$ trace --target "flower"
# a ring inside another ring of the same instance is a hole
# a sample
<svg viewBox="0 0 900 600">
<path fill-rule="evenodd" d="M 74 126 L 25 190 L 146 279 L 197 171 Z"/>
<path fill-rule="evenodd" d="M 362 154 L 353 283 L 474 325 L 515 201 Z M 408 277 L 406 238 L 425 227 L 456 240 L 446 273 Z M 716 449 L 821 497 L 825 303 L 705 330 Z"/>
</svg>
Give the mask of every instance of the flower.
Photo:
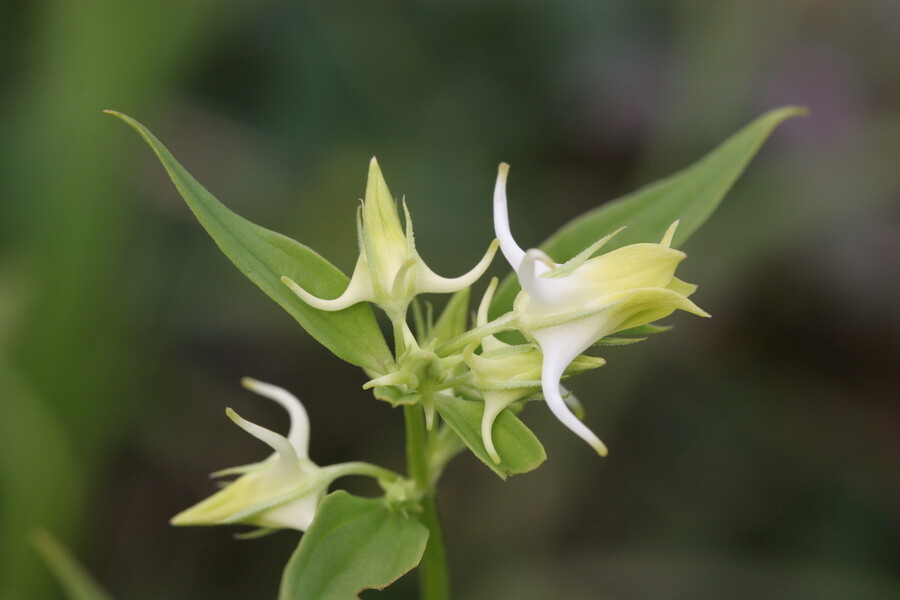
<svg viewBox="0 0 900 600">
<path fill-rule="evenodd" d="M 542 390 L 550 409 L 561 422 L 587 442 L 603 457 L 608 451 L 597 436 L 568 409 L 562 395 L 559 382 L 568 365 L 582 352 L 608 335 L 656 321 L 680 309 L 699 316 L 710 316 L 687 298 L 697 288 L 674 277 L 675 268 L 686 255 L 670 246 L 678 221 L 672 224 L 659 243 L 640 243 L 628 245 L 595 257 L 595 253 L 619 231 L 614 232 L 595 243 L 561 266 L 539 249 L 523 250 L 513 239 L 509 224 L 506 191 L 506 182 L 509 166 L 503 162 L 499 168 L 494 194 L 494 224 L 501 251 L 516 273 L 522 288 L 514 303 L 517 328 L 540 347 L 543 354 L 541 373 Z"/>
<path fill-rule="evenodd" d="M 494 445 L 492 431 L 494 422 L 501 412 L 515 403 L 533 395 L 541 389 L 542 352 L 532 343 L 511 345 L 503 342 L 493 335 L 487 335 L 469 346 L 464 353 L 466 363 L 470 370 L 470 385 L 480 392 L 485 404 L 481 427 L 482 439 L 488 454 L 497 465 L 502 461 Z M 564 376 L 571 375 L 602 366 L 606 363 L 602 358 L 578 356 L 567 366 Z M 494 277 L 485 293 L 476 316 L 476 326 L 487 325 L 489 307 L 499 281 Z M 571 405 L 578 406 L 576 397 L 568 393 L 563 393 L 563 398 Z M 474 353 L 479 345 L 483 351 L 479 354 Z"/>
<path fill-rule="evenodd" d="M 318 505 L 335 479 L 347 475 L 367 475 L 377 478 L 380 483 L 391 483 L 400 479 L 396 474 L 367 463 L 345 463 L 320 468 L 308 458 L 309 435 L 310 431 L 308 416 L 301 402 L 294 396 L 282 388 L 244 377 L 242 384 L 247 388 L 282 405 L 290 415 L 291 423 L 289 433 L 286 437 L 245 420 L 231 409 L 226 410 L 227 415 L 240 427 L 272 448 L 276 452 L 262 462 L 218 471 L 212 476 L 241 475 L 215 494 L 175 516 L 170 523 L 179 526 L 231 524 L 249 524 L 265 529 L 289 528 L 305 531 L 312 523 Z"/>
<path fill-rule="evenodd" d="M 291 420 L 290 431 L 287 438 L 243 419 L 231 409 L 227 409 L 228 416 L 240 427 L 272 448 L 276 452 L 262 462 L 223 470 L 213 474 L 214 477 L 237 474 L 241 476 L 210 497 L 175 516 L 171 521 L 173 525 L 206 525 L 244 523 L 266 528 L 291 528 L 305 531 L 313 520 L 318 503 L 325 494 L 331 481 L 324 477 L 321 469 L 308 459 L 309 425 L 307 413 L 298 399 L 281 388 L 246 378 L 241 381 L 245 387 L 282 405 L 289 413 Z"/>
<path fill-rule="evenodd" d="M 288 277 L 281 280 L 306 303 L 320 310 L 331 311 L 341 310 L 359 302 L 368 301 L 379 305 L 395 322 L 404 319 L 408 304 L 413 297 L 422 293 L 452 293 L 472 285 L 486 270 L 496 252 L 497 244 L 495 240 L 477 265 L 467 273 L 455 278 L 445 278 L 436 274 L 425 264 L 416 251 L 411 218 L 404 200 L 403 205 L 406 227 L 404 233 L 395 204 L 374 156 L 370 163 L 366 193 L 357 219 L 360 254 L 348 287 L 339 297 L 332 299 L 321 299 L 309 293 Z"/>
</svg>

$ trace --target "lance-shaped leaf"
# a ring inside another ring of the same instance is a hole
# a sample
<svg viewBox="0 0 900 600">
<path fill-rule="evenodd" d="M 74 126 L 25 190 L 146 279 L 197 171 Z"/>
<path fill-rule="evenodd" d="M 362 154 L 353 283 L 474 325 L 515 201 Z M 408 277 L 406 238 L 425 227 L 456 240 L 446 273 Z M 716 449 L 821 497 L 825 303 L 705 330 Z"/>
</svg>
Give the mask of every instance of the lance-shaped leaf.
<svg viewBox="0 0 900 600">
<path fill-rule="evenodd" d="M 521 474 L 536 469 L 546 458 L 546 452 L 536 436 L 508 409 L 502 411 L 493 423 L 493 442 L 501 461 L 496 464 L 485 446 L 482 436 L 482 419 L 485 406 L 483 402 L 469 401 L 439 393 L 435 397 L 435 405 L 443 420 L 454 430 L 473 453 L 499 476 L 504 479 L 509 475 Z"/>
<path fill-rule="evenodd" d="M 315 519 L 286 566 L 281 584 L 279 600 L 356 600 L 360 592 L 366 589 L 382 589 L 416 566 L 422 558 L 428 536 L 428 529 L 415 517 L 390 508 L 382 499 L 370 499 L 355 497 L 343 491 L 336 491 L 325 498 L 319 506 Z"/>
<path fill-rule="evenodd" d="M 679 247 L 707 220 L 764 142 L 778 125 L 789 118 L 805 114 L 806 110 L 796 107 L 784 107 L 764 114 L 739 131 L 694 164 L 675 174 L 584 214 L 565 225 L 540 246 L 557 262 L 563 262 L 573 257 L 599 239 L 623 227 L 627 227 L 603 245 L 603 252 L 608 252 L 631 244 L 661 239 L 671 223 L 681 221 L 671 246 Z M 519 287 L 516 277 L 511 275 L 503 281 L 492 304 L 492 314 L 498 315 L 510 309 Z"/>
<path fill-rule="evenodd" d="M 283 276 L 287 276 L 312 292 L 325 297 L 337 296 L 346 289 L 349 279 L 339 270 L 313 250 L 292 239 L 254 224 L 236 214 L 221 203 L 186 171 L 156 137 L 145 127 L 130 117 L 114 111 L 105 111 L 124 121 L 138 132 L 155 153 L 188 206 L 222 251 L 242 272 L 271 298 L 285 309 L 316 339 L 339 357 L 355 365 L 378 372 L 384 372 L 392 358 L 369 305 L 361 304 L 336 312 L 320 311 L 303 302 L 280 281 Z"/>
</svg>

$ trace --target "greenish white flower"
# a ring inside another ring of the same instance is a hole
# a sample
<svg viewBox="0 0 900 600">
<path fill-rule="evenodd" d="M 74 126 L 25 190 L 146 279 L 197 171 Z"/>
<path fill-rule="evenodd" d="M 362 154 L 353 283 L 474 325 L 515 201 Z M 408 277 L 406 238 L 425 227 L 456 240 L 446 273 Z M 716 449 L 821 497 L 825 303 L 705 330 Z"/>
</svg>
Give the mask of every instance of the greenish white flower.
<svg viewBox="0 0 900 600">
<path fill-rule="evenodd" d="M 265 529 L 289 528 L 305 531 L 312 522 L 318 505 L 333 481 L 342 476 L 355 474 L 372 476 L 385 481 L 395 481 L 399 476 L 378 467 L 364 463 L 346 463 L 320 468 L 308 458 L 308 451 L 310 430 L 308 416 L 301 402 L 294 396 L 280 387 L 245 378 L 241 382 L 247 388 L 278 403 L 288 411 L 291 422 L 289 433 L 286 437 L 244 419 L 231 409 L 226 410 L 227 415 L 240 427 L 273 449 L 274 453 L 262 462 L 226 469 L 213 473 L 214 477 L 235 475 L 239 477 L 208 498 L 178 514 L 170 521 L 177 526 L 235 524 L 253 525 Z"/>
<path fill-rule="evenodd" d="M 492 431 L 495 420 L 503 410 L 541 390 L 541 379 L 543 356 L 540 350 L 532 343 L 511 345 L 503 342 L 491 334 L 468 346 L 465 352 L 465 361 L 470 370 L 470 385 L 479 391 L 484 400 L 484 409 L 481 427 L 482 440 L 489 455 L 496 464 L 502 461 L 494 445 Z M 602 366 L 606 362 L 601 358 L 581 355 L 575 358 L 564 371 L 566 376 Z M 479 307 L 476 318 L 476 326 L 486 325 L 488 318 L 488 310 L 498 281 L 495 277 L 491 282 Z M 561 390 L 561 395 L 568 404 L 577 406 L 577 399 L 565 390 Z M 482 350 L 480 354 L 475 352 L 479 344 Z"/>
<path fill-rule="evenodd" d="M 553 413 L 562 423 L 587 442 L 601 455 L 608 453 L 606 447 L 595 434 L 568 409 L 560 391 L 559 382 L 568 365 L 585 350 L 606 336 L 664 318 L 676 310 L 683 310 L 699 316 L 710 316 L 687 298 L 697 288 L 674 277 L 675 268 L 685 257 L 684 253 L 670 246 L 678 222 L 673 223 L 659 243 L 641 243 L 625 246 L 598 256 L 593 256 L 617 231 L 598 241 L 564 264 L 558 264 L 539 249 L 524 250 L 514 241 L 509 226 L 506 190 L 508 165 L 501 163 L 494 192 L 494 227 L 503 254 L 518 276 L 522 289 L 515 302 L 516 328 L 540 346 L 543 356 L 541 377 L 544 396 Z"/>
<path fill-rule="evenodd" d="M 359 302 L 367 301 L 375 303 L 388 313 L 393 321 L 404 319 L 408 304 L 416 295 L 424 293 L 452 293 L 472 285 L 487 269 L 497 249 L 496 239 L 477 265 L 467 273 L 455 278 L 440 277 L 426 265 L 416 251 L 411 218 L 404 200 L 403 205 L 406 227 L 402 227 L 395 202 L 387 186 L 377 162 L 374 157 L 370 163 L 365 199 L 358 213 L 358 238 L 360 254 L 348 286 L 339 297 L 332 299 L 321 299 L 309 293 L 288 277 L 281 278 L 304 302 L 320 310 L 331 311 L 341 310 Z"/>
</svg>

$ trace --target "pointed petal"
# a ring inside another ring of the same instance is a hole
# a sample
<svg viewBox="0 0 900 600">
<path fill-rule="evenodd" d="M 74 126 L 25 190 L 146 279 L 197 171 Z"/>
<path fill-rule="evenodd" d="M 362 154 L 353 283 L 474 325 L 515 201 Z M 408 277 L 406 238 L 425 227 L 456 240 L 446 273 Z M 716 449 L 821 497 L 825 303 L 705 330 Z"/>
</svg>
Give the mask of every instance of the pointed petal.
<svg viewBox="0 0 900 600">
<path fill-rule="evenodd" d="M 680 220 L 675 220 L 669 227 L 665 233 L 660 243 L 661 245 L 669 247 L 671 246 L 675 233 L 679 224 L 680 224 Z"/>
<path fill-rule="evenodd" d="M 365 226 L 371 230 L 376 236 L 389 238 L 392 243 L 405 241 L 405 236 L 402 229 L 395 201 L 388 187 L 376 158 L 373 157 L 370 162 L 363 211 L 363 218 Z"/>
<path fill-rule="evenodd" d="M 547 403 L 554 415 L 568 428 L 594 448 L 600 456 L 606 456 L 608 452 L 607 448 L 597 436 L 569 410 L 561 393 L 560 379 L 569 362 L 568 357 L 561 352 L 556 352 L 554 348 L 543 348 L 544 354 L 544 360 L 542 372 L 542 389 Z"/>
<path fill-rule="evenodd" d="M 589 259 L 616 235 L 627 227 L 623 226 L 594 243 L 571 259 L 567 261 L 557 268 L 544 276 L 549 278 L 565 277 Z"/>
<path fill-rule="evenodd" d="M 500 464 L 501 459 L 493 443 L 492 432 L 493 425 L 497 417 L 506 407 L 507 403 L 503 401 L 500 396 L 492 395 L 485 396 L 484 409 L 481 425 L 481 432 L 483 443 L 488 454 L 495 464 Z"/>
<path fill-rule="evenodd" d="M 323 299 L 312 295 L 287 276 L 282 276 L 281 281 L 287 286 L 302 300 L 314 308 L 325 311 L 336 311 L 344 309 L 363 301 L 374 301 L 372 285 L 367 263 L 361 254 L 347 288 L 337 299 Z"/>
<path fill-rule="evenodd" d="M 401 225 L 396 203 L 389 190 L 376 160 L 373 157 L 370 166 L 363 210 L 363 238 L 366 260 L 371 273 L 370 278 L 380 293 L 390 294 L 389 286 L 393 283 L 395 274 L 405 260 L 409 258 L 407 237 Z"/>
<path fill-rule="evenodd" d="M 609 295 L 603 298 L 615 303 L 610 315 L 610 320 L 614 322 L 614 326 L 605 335 L 613 334 L 619 331 L 651 323 L 668 316 L 676 310 L 682 310 L 701 317 L 711 317 L 708 313 L 684 296 L 670 289 L 662 288 L 648 288 L 644 289 L 636 289 Z"/>
<path fill-rule="evenodd" d="M 524 255 L 524 251 L 515 241 L 511 233 L 508 215 L 506 184 L 509 168 L 509 164 L 501 163 L 498 169 L 498 174 L 494 190 L 493 211 L 495 235 L 499 239 L 501 251 L 513 270 L 518 271 Z"/>
<path fill-rule="evenodd" d="M 363 389 L 370 389 L 376 387 L 398 385 L 408 382 L 409 375 L 400 371 L 396 371 L 370 380 L 363 385 Z"/>
<path fill-rule="evenodd" d="M 280 530 L 277 528 L 265 528 L 261 527 L 250 531 L 241 533 L 233 534 L 233 538 L 240 540 L 246 540 L 262 538 L 274 534 Z"/>
<path fill-rule="evenodd" d="M 489 308 L 493 298 L 493 295 L 499 283 L 499 279 L 494 276 L 491 280 L 479 305 L 476 316 L 476 326 L 482 326 L 487 324 Z M 508 345 L 500 341 L 494 335 L 487 335 L 479 341 L 484 352 L 500 349 Z"/>
<path fill-rule="evenodd" d="M 417 287 L 417 292 L 428 293 L 453 293 L 474 284 L 485 272 L 493 259 L 499 244 L 496 238 L 491 244 L 479 263 L 464 275 L 454 278 L 445 278 L 437 275 L 420 260 Z"/>
<path fill-rule="evenodd" d="M 298 455 L 292 444 L 283 436 L 265 428 L 248 421 L 239 416 L 232 408 L 226 408 L 226 414 L 232 421 L 251 435 L 268 445 L 277 452 L 279 460 L 275 461 L 271 469 L 266 471 L 272 471 L 276 469 L 299 469 Z"/>
<path fill-rule="evenodd" d="M 696 285 L 685 282 L 674 276 L 666 287 L 671 290 L 686 297 L 690 296 L 696 291 L 698 286 Z"/>
<path fill-rule="evenodd" d="M 209 478 L 217 478 L 235 475 L 242 475 L 253 472 L 259 471 L 268 467 L 268 460 L 260 462 L 221 469 L 210 474 Z"/>
<path fill-rule="evenodd" d="M 290 419 L 290 429 L 287 439 L 299 457 L 308 458 L 308 452 L 310 432 L 310 425 L 307 411 L 301 402 L 292 394 L 280 387 L 262 382 L 245 376 L 240 382 L 245 388 L 278 403 L 288 412 Z"/>
<path fill-rule="evenodd" d="M 405 232 L 408 250 L 412 256 L 415 252 L 415 241 L 412 221 L 410 212 L 404 196 L 402 202 L 402 206 L 404 214 L 405 224 Z"/>
<path fill-rule="evenodd" d="M 493 277 L 490 281 L 477 310 L 476 319 L 476 326 L 485 325 L 488 321 L 488 311 L 493 298 L 493 295 L 498 285 L 499 281 L 498 277 Z"/>
</svg>

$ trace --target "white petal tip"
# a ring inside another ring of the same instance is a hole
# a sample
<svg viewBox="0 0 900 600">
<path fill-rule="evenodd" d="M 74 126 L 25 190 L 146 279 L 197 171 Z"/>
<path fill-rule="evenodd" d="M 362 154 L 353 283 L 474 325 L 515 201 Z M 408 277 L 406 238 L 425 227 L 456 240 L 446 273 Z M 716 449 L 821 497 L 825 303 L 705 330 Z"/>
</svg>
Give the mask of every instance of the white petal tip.
<svg viewBox="0 0 900 600">
<path fill-rule="evenodd" d="M 606 446 L 598 440 L 598 443 L 592 446 L 600 457 L 606 457 L 608 454 L 608 450 Z"/>
<path fill-rule="evenodd" d="M 666 231 L 660 243 L 664 246 L 670 247 L 674 237 L 676 231 L 680 223 L 680 219 L 674 221 L 669 227 Z"/>
<path fill-rule="evenodd" d="M 240 382 L 243 388 L 256 392 L 262 384 L 263 385 L 260 381 L 250 377 L 245 377 L 241 378 Z"/>
</svg>

